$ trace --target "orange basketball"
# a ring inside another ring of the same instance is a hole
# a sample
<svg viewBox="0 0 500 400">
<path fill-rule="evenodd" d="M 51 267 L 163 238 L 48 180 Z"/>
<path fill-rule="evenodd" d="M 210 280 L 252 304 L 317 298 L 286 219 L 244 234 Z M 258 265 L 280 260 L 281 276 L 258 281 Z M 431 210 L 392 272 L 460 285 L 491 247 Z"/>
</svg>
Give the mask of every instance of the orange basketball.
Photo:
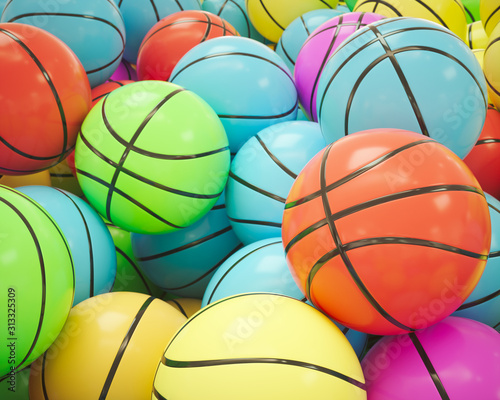
<svg viewBox="0 0 500 400">
<path fill-rule="evenodd" d="M 446 317 L 460 306 L 475 287 L 482 273 L 489 253 L 491 230 L 488 206 L 478 182 L 462 160 L 448 149 L 434 140 L 413 132 L 391 129 L 378 129 L 352 134 L 332 143 L 314 157 L 299 174 L 287 198 L 283 219 L 282 234 L 287 260 L 297 283 L 309 300 L 335 320 L 352 329 L 378 335 L 393 335 L 427 327 Z"/>
<path fill-rule="evenodd" d="M 135 82 L 131 80 L 109 80 L 104 83 L 95 87 L 91 91 L 92 102 L 91 109 L 95 106 L 97 102 L 110 93 L 115 90 L 126 85 Z"/>
</svg>

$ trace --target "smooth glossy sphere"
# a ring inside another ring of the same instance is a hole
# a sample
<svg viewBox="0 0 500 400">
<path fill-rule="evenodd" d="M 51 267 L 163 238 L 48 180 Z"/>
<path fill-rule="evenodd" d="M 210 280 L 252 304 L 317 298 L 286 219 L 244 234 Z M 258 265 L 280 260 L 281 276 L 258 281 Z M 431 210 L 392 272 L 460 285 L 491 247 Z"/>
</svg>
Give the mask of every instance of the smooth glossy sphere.
<svg viewBox="0 0 500 400">
<path fill-rule="evenodd" d="M 467 22 L 468 24 L 479 21 L 481 20 L 480 13 L 480 6 L 481 0 L 461 0 L 461 2 L 464 8 L 466 15 Z"/>
<path fill-rule="evenodd" d="M 484 27 L 481 21 L 476 21 L 468 25 L 467 36 L 467 44 L 472 50 L 477 49 L 486 49 L 488 42 L 488 38 L 484 29 Z"/>
<path fill-rule="evenodd" d="M 498 110 L 500 107 L 500 72 L 498 66 L 500 62 L 500 23 L 495 28 L 491 33 L 484 54 L 484 63 L 483 68 L 488 88 L 489 98 Z"/>
<path fill-rule="evenodd" d="M 68 243 L 73 258 L 75 273 L 75 293 L 73 305 L 95 295 L 109 292 L 116 277 L 116 255 L 112 238 L 102 219 L 92 207 L 75 195 L 57 188 L 42 186 L 25 186 L 17 189 L 42 206 L 56 222 L 60 228 Z"/>
<path fill-rule="evenodd" d="M 120 63 L 116 69 L 108 80 L 108 81 L 112 80 L 116 81 L 125 80 L 129 80 L 136 81 L 138 80 L 136 68 L 130 64 L 126 59 L 122 59 Z"/>
<path fill-rule="evenodd" d="M 328 60 L 338 47 L 349 37 L 355 32 L 363 28 L 370 23 L 386 18 L 378 14 L 370 13 L 353 12 L 340 15 L 330 19 L 320 25 L 312 32 L 303 45 L 297 57 L 296 65 L 294 71 L 294 77 L 299 96 L 299 100 L 305 111 L 311 120 L 317 121 L 316 100 L 317 89 L 319 80 L 324 67 Z"/>
<path fill-rule="evenodd" d="M 182 57 L 196 45 L 216 37 L 238 35 L 237 31 L 227 22 L 219 16 L 205 11 L 198 10 L 194 11 L 181 11 L 160 20 L 146 34 L 139 48 L 137 63 L 137 72 L 140 80 L 169 80 L 173 69 Z"/>
<path fill-rule="evenodd" d="M 48 170 L 45 170 L 34 174 L 22 175 L 11 176 L 13 175 L 4 175 L 0 176 L 0 185 L 7 186 L 13 188 L 29 185 L 38 185 L 51 186 L 51 175 Z"/>
<path fill-rule="evenodd" d="M 0 250 L 1 270 L 0 289 L 4 296 L 4 300 L 0 306 L 0 311 L 4 317 L 1 321 L 1 329 L 5 332 L 0 351 L 0 378 L 10 371 L 12 366 L 18 371 L 28 365 L 43 353 L 54 341 L 64 325 L 72 304 L 74 292 L 74 278 L 73 263 L 69 247 L 59 227 L 44 209 L 28 197 L 16 190 L 0 185 Z"/>
<path fill-rule="evenodd" d="M 242 247 L 242 245 L 231 227 L 226 211 L 223 194 L 213 208 L 201 219 L 192 225 L 182 230 L 161 235 L 154 235 L 132 234 L 132 246 L 135 257 L 145 275 L 166 292 L 184 297 L 202 298 L 209 281 L 218 267 L 235 252 Z"/>
<path fill-rule="evenodd" d="M 448 30 L 432 22 L 415 18 L 402 18 L 378 21 L 355 33 L 341 45 L 327 63 L 320 78 L 317 91 L 317 112 L 322 131 L 329 143 L 351 133 L 368 129 L 383 128 L 395 128 L 418 132 L 435 139 L 448 147 L 461 158 L 465 157 L 472 148 L 480 134 L 485 118 L 487 106 L 486 82 L 479 63 L 467 45 Z"/>
<path fill-rule="evenodd" d="M 483 23 L 486 32 L 488 36 L 492 36 L 491 35 L 493 31 L 500 21 L 500 11 L 498 2 L 495 0 L 480 0 L 480 18 Z"/>
<path fill-rule="evenodd" d="M 92 97 L 92 107 L 94 107 L 102 98 L 106 96 L 112 91 L 131 83 L 135 82 L 131 80 L 113 81 L 109 81 L 109 80 L 104 83 L 92 89 L 91 93 Z"/>
<path fill-rule="evenodd" d="M 298 285 L 314 304 L 340 323 L 355 330 L 378 335 L 393 335 L 427 327 L 453 313 L 472 292 L 485 268 L 491 240 L 491 226 L 487 202 L 477 181 L 464 163 L 450 150 L 433 140 L 409 131 L 382 129 L 356 133 L 333 143 L 309 162 L 297 177 L 288 197 L 283 218 L 282 235 L 288 261 Z"/>
<path fill-rule="evenodd" d="M 171 75 L 171 81 L 201 96 L 215 111 L 220 117 L 228 136 L 231 153 L 235 154 L 246 141 L 261 130 L 276 123 L 295 120 L 298 106 L 297 92 L 290 72 L 279 56 L 267 46 L 254 40 L 242 37 L 219 37 L 200 44 L 191 50 L 179 61 Z"/>
<path fill-rule="evenodd" d="M 272 42 L 277 43 L 283 32 L 291 22 L 307 12 L 319 9 L 335 9 L 339 0 L 304 0 L 291 2 L 286 0 L 246 0 L 245 5 L 249 16 L 252 23 L 261 34 Z"/>
<path fill-rule="evenodd" d="M 136 65 L 139 48 L 142 41 L 151 27 L 162 19 L 180 11 L 189 10 L 201 10 L 200 2 L 196 0 L 119 0 L 118 4 L 124 20 L 127 40 L 124 53 L 124 58 L 131 63 Z"/>
<path fill-rule="evenodd" d="M 497 378 L 500 374 L 500 334 L 490 327 L 479 322 L 463 318 L 449 317 L 438 324 L 413 334 L 381 338 L 367 354 L 362 362 L 363 371 L 367 382 L 367 391 L 369 400 L 415 400 L 468 399 L 472 398 L 495 399 L 500 391 L 500 384 Z"/>
<path fill-rule="evenodd" d="M 485 123 L 482 131 L 474 147 L 464 160 L 464 161 L 474 174 L 483 190 L 500 200 L 500 174 L 497 172 L 500 171 L 500 112 L 490 106 L 487 112 Z"/>
<path fill-rule="evenodd" d="M 63 160 L 74 146 L 79 129 L 90 108 L 90 86 L 84 70 L 80 62 L 68 46 L 60 40 L 42 29 L 17 23 L 1 24 L 0 25 L 0 54 L 3 60 L 0 66 L 0 74 L 3 78 L 0 99 L 0 174 L 19 175 L 36 173 L 54 166 Z"/>
<path fill-rule="evenodd" d="M 333 392 L 339 398 L 346 400 L 366 400 L 366 393 L 362 388 L 364 380 L 356 354 L 342 332 L 324 315 L 310 306 L 292 298 L 274 294 L 253 293 L 226 298 L 205 307 L 187 321 L 170 342 L 158 367 L 154 383 L 154 391 L 164 398 L 209 399 L 229 400 L 274 399 L 331 399 Z M 249 377 L 258 384 L 248 384 Z M 185 382 L 198 382 L 189 385 Z"/>
<path fill-rule="evenodd" d="M 204 216 L 212 207 L 220 196 L 225 185 L 229 168 L 229 154 L 227 137 L 219 119 L 211 107 L 197 95 L 174 84 L 157 81 L 144 81 L 129 84 L 113 91 L 95 106 L 84 121 L 75 150 L 75 160 L 79 183 L 91 205 L 110 222 L 128 231 L 154 234 L 177 230 L 189 226 Z"/>
<path fill-rule="evenodd" d="M 189 318 L 199 311 L 201 308 L 202 299 L 184 298 L 174 298 L 176 299 L 167 300 L 167 303 L 171 305 L 175 308 L 179 310 L 186 318 Z"/>
<path fill-rule="evenodd" d="M 337 9 L 318 9 L 306 13 L 297 18 L 287 26 L 280 38 L 276 46 L 276 51 L 284 61 L 292 73 L 294 72 L 295 65 L 300 49 L 312 32 L 322 24 L 330 19 L 343 14 L 343 12 Z"/>
<path fill-rule="evenodd" d="M 304 121 L 294 121 L 276 124 L 262 130 L 244 144 L 233 159 L 226 189 L 227 212 L 234 231 L 240 240 L 246 245 L 263 239 L 281 236 L 281 225 L 286 197 L 296 177 L 309 160 L 325 147 L 326 143 L 322 136 L 318 123 Z"/>
<path fill-rule="evenodd" d="M 53 2 L 47 1 L 40 1 L 12 0 L 4 9 L 1 19 L 2 22 L 15 22 L 38 27 L 56 36 L 69 46 L 80 61 L 84 68 L 91 86 L 94 87 L 105 82 L 111 76 L 118 66 L 122 58 L 125 45 L 125 27 L 121 13 L 114 1 L 100 0 L 88 0 L 84 2 L 77 0 L 69 0 Z"/>
<path fill-rule="evenodd" d="M 66 324 L 56 341 L 31 368 L 30 385 L 30 400 L 44 400 L 48 397 L 81 400 L 104 398 L 111 399 L 149 399 L 156 368 L 163 350 L 177 330 L 185 323 L 186 319 L 181 313 L 160 299 L 137 293 L 122 292 L 99 295 L 89 299 L 72 308 Z"/>
</svg>

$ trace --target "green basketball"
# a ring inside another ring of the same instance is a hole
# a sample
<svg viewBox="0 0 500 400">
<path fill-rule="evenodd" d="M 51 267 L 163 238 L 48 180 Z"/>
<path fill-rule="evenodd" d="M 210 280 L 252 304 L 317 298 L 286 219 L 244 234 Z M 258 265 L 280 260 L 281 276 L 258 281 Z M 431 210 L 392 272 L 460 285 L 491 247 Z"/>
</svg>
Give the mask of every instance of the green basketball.
<svg viewBox="0 0 500 400">
<path fill-rule="evenodd" d="M 0 185 L 0 293 L 2 297 L 0 308 L 0 376 L 11 375 L 28 365 L 48 349 L 60 332 L 67 318 L 73 301 L 74 291 L 74 276 L 73 263 L 68 245 L 58 226 L 45 210 L 35 202 L 16 190 Z"/>
<path fill-rule="evenodd" d="M 85 196 L 98 212 L 113 224 L 131 232 L 154 234 L 170 232 L 189 226 L 204 216 L 213 206 L 222 192 L 229 172 L 230 156 L 227 137 L 220 119 L 210 106 L 196 94 L 171 83 L 159 81 L 140 81 L 116 89 L 97 103 L 85 119 L 76 144 L 75 159 L 78 180 Z"/>
</svg>

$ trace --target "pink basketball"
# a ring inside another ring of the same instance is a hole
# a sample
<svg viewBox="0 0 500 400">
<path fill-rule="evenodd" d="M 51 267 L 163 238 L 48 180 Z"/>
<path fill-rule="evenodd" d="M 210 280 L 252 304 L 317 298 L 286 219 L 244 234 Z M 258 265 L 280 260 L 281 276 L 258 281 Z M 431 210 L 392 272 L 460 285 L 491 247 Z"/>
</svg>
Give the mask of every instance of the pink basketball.
<svg viewBox="0 0 500 400">
<path fill-rule="evenodd" d="M 129 62 L 124 59 L 122 59 L 116 70 L 108 80 L 108 81 L 117 81 L 126 80 L 137 81 L 138 79 L 136 70 Z"/>
<path fill-rule="evenodd" d="M 354 12 L 342 14 L 327 21 L 314 30 L 303 45 L 297 57 L 294 73 L 295 82 L 299 95 L 299 100 L 305 112 L 311 120 L 317 121 L 316 108 L 316 93 L 317 87 L 321 73 L 327 61 L 333 53 L 347 37 L 362 28 L 371 23 L 385 18 L 386 17 L 373 13 Z"/>
<path fill-rule="evenodd" d="M 368 400 L 435 400 L 450 399 L 454 400 L 471 399 L 498 399 L 500 392 L 500 333 L 486 325 L 470 319 L 455 317 L 449 317 L 430 327 L 410 334 L 395 336 L 385 336 L 372 347 L 362 361 L 363 372 L 365 376 Z"/>
</svg>

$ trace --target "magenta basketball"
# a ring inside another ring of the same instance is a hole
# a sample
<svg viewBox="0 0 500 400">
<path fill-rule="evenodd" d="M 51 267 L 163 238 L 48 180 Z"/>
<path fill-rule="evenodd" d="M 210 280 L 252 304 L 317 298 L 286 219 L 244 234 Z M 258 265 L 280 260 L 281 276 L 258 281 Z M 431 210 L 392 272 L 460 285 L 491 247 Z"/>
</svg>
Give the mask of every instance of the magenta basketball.
<svg viewBox="0 0 500 400">
<path fill-rule="evenodd" d="M 384 17 L 374 13 L 354 12 L 340 15 L 325 22 L 313 31 L 302 47 L 297 58 L 294 72 L 294 76 L 299 96 L 299 100 L 305 112 L 311 120 L 317 121 L 316 110 L 316 93 L 317 87 L 321 73 L 327 61 L 333 53 L 345 39 L 358 30 L 373 22 L 383 19 Z"/>
</svg>

